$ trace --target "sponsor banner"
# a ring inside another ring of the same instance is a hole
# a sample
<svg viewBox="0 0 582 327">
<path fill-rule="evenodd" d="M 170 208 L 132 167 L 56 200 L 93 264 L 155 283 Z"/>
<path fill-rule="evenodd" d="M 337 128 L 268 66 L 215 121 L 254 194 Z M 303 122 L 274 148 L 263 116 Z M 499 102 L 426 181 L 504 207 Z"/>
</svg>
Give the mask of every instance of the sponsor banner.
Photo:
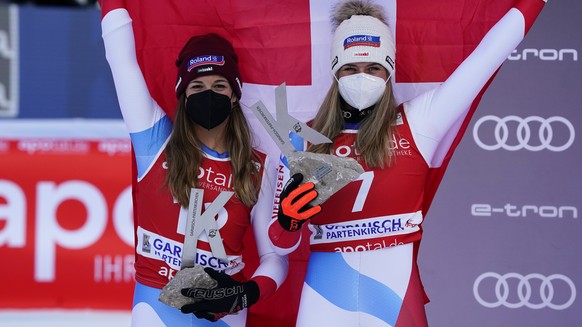
<svg viewBox="0 0 582 327">
<path fill-rule="evenodd" d="M 577 326 L 581 316 L 582 304 L 577 295 L 582 286 L 582 266 L 578 257 L 582 227 L 579 216 L 582 200 L 579 189 L 582 176 L 579 166 L 582 150 L 579 137 L 582 116 L 579 109 L 582 95 L 574 86 L 582 84 L 578 54 L 582 48 L 582 41 L 568 35 L 582 28 L 582 21 L 575 19 L 582 11 L 580 4 L 557 6 L 549 2 L 522 44 L 510 55 L 484 96 L 461 144 L 456 152 L 432 207 L 423 224 L 423 240 L 419 251 L 421 272 L 431 303 L 426 306 L 431 326 L 539 326 L 550 325 Z M 460 291 L 448 292 L 453 284 Z M 451 312 L 463 312 L 462 315 L 451 316 Z"/>
<path fill-rule="evenodd" d="M 169 279 L 173 277 L 175 272 L 181 269 L 183 257 L 183 243 L 172 240 L 142 228 L 138 226 L 136 245 L 137 253 L 146 257 L 166 262 L 171 269 L 171 274 L 167 274 Z M 217 257 L 212 252 L 198 248 L 194 257 L 193 264 L 205 267 L 209 267 L 219 271 L 225 271 L 230 275 L 234 275 L 243 269 L 244 265 L 242 261 L 242 256 L 228 256 L 228 260 L 229 264 L 225 263 Z"/>
<path fill-rule="evenodd" d="M 133 227 L 131 191 L 131 151 L 129 139 L 13 138 L 0 138 L 0 257 L 4 267 L 0 272 L 1 287 L 0 308 L 65 308 L 130 309 L 134 282 Z"/>
<path fill-rule="evenodd" d="M 377 217 L 359 220 L 354 222 L 320 225 L 309 225 L 312 230 L 311 245 L 326 243 L 347 242 L 357 240 L 371 240 L 382 237 L 413 233 L 419 230 L 419 226 L 423 219 L 421 211 L 413 213 Z"/>
</svg>

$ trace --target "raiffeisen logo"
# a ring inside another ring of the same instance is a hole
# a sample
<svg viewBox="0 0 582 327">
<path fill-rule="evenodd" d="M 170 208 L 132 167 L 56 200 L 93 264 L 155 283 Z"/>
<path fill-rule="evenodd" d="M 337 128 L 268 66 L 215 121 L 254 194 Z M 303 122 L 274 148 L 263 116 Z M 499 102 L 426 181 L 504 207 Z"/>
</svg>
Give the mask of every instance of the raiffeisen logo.
<svg viewBox="0 0 582 327">
<path fill-rule="evenodd" d="M 542 49 L 527 48 L 520 50 L 513 50 L 512 54 L 508 58 L 508 60 L 519 61 L 533 60 L 552 61 L 578 61 L 578 51 L 575 49 Z"/>
<path fill-rule="evenodd" d="M 532 205 L 528 204 L 520 206 L 508 203 L 496 206 L 489 204 L 471 204 L 471 215 L 479 217 L 504 216 L 511 217 L 519 217 L 558 218 L 571 218 L 578 219 L 578 209 L 574 206 L 561 206 L 539 205 Z"/>
</svg>

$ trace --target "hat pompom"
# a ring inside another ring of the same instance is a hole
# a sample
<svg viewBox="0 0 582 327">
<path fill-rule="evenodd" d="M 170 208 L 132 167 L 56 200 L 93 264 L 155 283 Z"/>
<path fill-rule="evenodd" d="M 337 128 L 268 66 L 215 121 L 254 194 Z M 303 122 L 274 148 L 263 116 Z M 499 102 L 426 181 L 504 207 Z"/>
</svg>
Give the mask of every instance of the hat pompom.
<svg viewBox="0 0 582 327">
<path fill-rule="evenodd" d="M 333 31 L 345 20 L 349 19 L 354 15 L 361 15 L 374 17 L 382 22 L 387 25 L 386 15 L 385 15 L 383 7 L 370 1 L 364 0 L 349 0 L 347 1 L 339 2 L 333 8 L 331 16 L 331 20 Z"/>
</svg>

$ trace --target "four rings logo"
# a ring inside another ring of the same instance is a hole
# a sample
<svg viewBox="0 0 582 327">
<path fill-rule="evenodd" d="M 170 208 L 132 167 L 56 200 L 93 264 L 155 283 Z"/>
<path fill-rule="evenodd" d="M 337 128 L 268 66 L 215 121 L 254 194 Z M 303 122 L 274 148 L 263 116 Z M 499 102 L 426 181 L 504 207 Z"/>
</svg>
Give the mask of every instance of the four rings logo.
<svg viewBox="0 0 582 327">
<path fill-rule="evenodd" d="M 541 309 L 547 307 L 556 310 L 563 310 L 571 306 L 576 298 L 576 289 L 574 284 L 570 278 L 560 274 L 555 274 L 546 276 L 536 273 L 529 274 L 525 276 L 515 273 L 509 273 L 502 275 L 492 272 L 487 272 L 480 275 L 475 281 L 473 287 L 473 292 L 476 300 L 482 305 L 488 308 L 495 308 L 501 306 L 513 309 L 519 308 L 525 306 L 531 309 Z M 493 279 L 495 283 L 494 290 L 487 293 L 487 288 L 480 285 L 487 279 Z M 539 300 L 534 301 L 532 297 L 532 285 L 539 285 Z M 496 300 L 492 301 L 485 300 L 482 295 L 486 296 L 494 294 Z M 516 279 L 517 283 L 516 288 L 510 286 L 510 280 Z M 510 301 L 510 295 L 517 296 L 517 300 Z M 564 295 L 569 298 L 564 301 Z M 559 293 L 557 298 L 554 296 Z"/>
<path fill-rule="evenodd" d="M 490 151 L 497 150 L 501 148 L 510 151 L 516 151 L 521 149 L 525 149 L 531 151 L 540 151 L 546 149 L 550 151 L 557 152 L 565 151 L 573 144 L 575 137 L 575 131 L 571 122 L 564 117 L 556 116 L 545 118 L 537 116 L 532 116 L 525 118 L 512 115 L 502 118 L 492 115 L 488 115 L 479 119 L 475 124 L 473 131 L 473 137 L 477 145 L 483 149 Z M 492 133 L 494 139 L 483 141 L 482 137 L 488 135 L 479 131 L 483 128 L 487 133 Z M 532 132 L 537 128 L 537 136 Z M 512 131 L 510 134 L 510 127 Z"/>
</svg>

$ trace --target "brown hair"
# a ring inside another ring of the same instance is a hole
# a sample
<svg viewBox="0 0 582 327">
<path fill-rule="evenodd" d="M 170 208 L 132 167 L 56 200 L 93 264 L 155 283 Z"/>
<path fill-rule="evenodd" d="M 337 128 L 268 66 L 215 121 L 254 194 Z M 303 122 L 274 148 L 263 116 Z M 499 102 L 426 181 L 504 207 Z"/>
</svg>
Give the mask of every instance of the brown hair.
<svg viewBox="0 0 582 327">
<path fill-rule="evenodd" d="M 396 119 L 397 114 L 395 101 L 393 95 L 391 83 L 388 81 L 384 93 L 380 99 L 375 105 L 371 113 L 364 118 L 357 133 L 355 147 L 361 155 L 366 165 L 371 168 L 380 167 L 391 164 L 391 152 L 389 144 L 390 138 L 394 132 L 392 127 Z M 319 110 L 312 123 L 313 128 L 329 138 L 333 140 L 338 137 L 343 128 L 343 119 L 341 111 L 342 100 L 340 94 L 337 80 L 334 80 Z M 328 144 L 311 145 L 308 151 L 319 153 L 326 153 L 331 154 L 333 150 L 333 144 L 327 143 Z"/>
<path fill-rule="evenodd" d="M 203 154 L 200 143 L 195 134 L 192 123 L 186 115 L 185 104 L 185 95 L 183 94 L 179 97 L 173 130 L 165 150 L 168 167 L 168 171 L 165 184 L 181 206 L 188 207 L 191 187 L 196 187 L 198 182 L 197 177 Z M 251 133 L 238 101 L 234 103 L 226 128 L 226 145 L 232 166 L 234 191 L 239 200 L 247 206 L 251 206 L 257 201 L 260 177 L 254 162 L 259 160 L 252 148 L 252 142 Z"/>
</svg>

